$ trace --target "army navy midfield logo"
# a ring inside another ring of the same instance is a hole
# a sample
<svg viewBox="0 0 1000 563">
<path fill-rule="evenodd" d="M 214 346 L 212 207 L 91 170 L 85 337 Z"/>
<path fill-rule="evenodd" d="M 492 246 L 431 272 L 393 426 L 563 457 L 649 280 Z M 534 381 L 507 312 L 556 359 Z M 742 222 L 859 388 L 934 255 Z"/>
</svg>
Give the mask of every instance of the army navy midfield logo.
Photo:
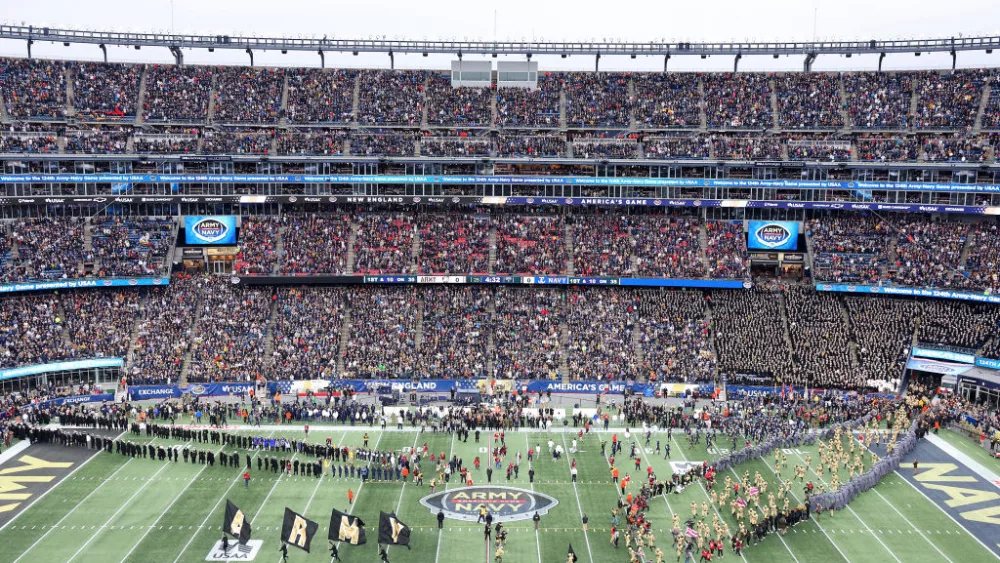
<svg viewBox="0 0 1000 563">
<path fill-rule="evenodd" d="M 420 503 L 429 509 L 435 515 L 440 511 L 444 512 L 445 516 L 451 519 L 474 522 L 478 519 L 481 507 L 485 507 L 497 520 L 507 522 L 531 519 L 536 511 L 542 516 L 559 503 L 556 499 L 541 493 L 518 488 L 495 486 L 473 486 L 439 492 L 421 499 Z"/>
<path fill-rule="evenodd" d="M 756 233 L 756 237 L 761 244 L 769 248 L 775 248 L 784 245 L 792 236 L 791 232 L 786 228 L 779 224 L 770 223 L 760 227 Z"/>
<path fill-rule="evenodd" d="M 229 231 L 229 227 L 218 219 L 206 218 L 196 222 L 192 228 L 196 235 L 207 242 L 214 242 L 225 239 Z"/>
</svg>

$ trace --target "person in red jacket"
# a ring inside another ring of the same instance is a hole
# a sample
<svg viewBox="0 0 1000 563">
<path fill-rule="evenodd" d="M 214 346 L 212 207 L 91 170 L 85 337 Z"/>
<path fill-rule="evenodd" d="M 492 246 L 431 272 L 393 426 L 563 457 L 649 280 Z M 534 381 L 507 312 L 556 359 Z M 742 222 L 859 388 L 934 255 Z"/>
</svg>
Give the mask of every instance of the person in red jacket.
<svg viewBox="0 0 1000 563">
<path fill-rule="evenodd" d="M 245 471 L 243 474 L 243 478 L 245 483 L 245 488 L 248 488 L 251 477 L 249 471 Z"/>
</svg>

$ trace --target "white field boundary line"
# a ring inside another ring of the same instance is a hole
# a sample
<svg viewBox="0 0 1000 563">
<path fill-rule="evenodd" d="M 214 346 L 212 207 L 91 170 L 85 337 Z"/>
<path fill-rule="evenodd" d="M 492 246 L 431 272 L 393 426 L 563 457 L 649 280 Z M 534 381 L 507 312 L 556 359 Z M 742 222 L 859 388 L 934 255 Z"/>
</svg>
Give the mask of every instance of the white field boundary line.
<svg viewBox="0 0 1000 563">
<path fill-rule="evenodd" d="M 827 538 L 840 555 L 849 563 L 851 561 L 843 551 L 839 547 L 834 540 L 821 525 L 817 519 L 814 522 Z M 762 461 L 775 476 L 778 480 L 779 485 L 783 484 L 781 477 L 773 466 L 767 461 L 765 456 L 761 456 L 760 460 Z M 741 478 L 731 466 L 730 470 L 739 481 Z M 798 503 L 799 500 L 798 495 L 791 492 L 791 489 L 789 492 Z"/>
<path fill-rule="evenodd" d="M 107 453 L 103 449 L 98 451 L 93 455 L 86 459 L 75 468 L 61 481 L 54 486 L 50 488 L 34 499 L 20 512 L 9 521 L 0 526 L 0 532 L 4 529 L 32 507 L 36 503 L 46 496 L 50 492 L 55 489 L 61 484 L 67 481 L 78 471 L 84 466 L 97 457 L 102 453 Z M 20 443 L 9 449 L 3 454 L 7 454 L 19 445 Z M 116 440 L 122 436 L 124 432 L 112 439 Z M 28 447 L 26 446 L 16 453 L 19 453 Z"/>
<path fill-rule="evenodd" d="M 846 506 L 847 510 L 859 521 L 876 540 L 891 556 L 897 563 L 903 563 L 886 545 L 871 528 L 866 521 L 859 516 L 848 503 Z M 821 483 L 828 487 L 828 483 L 823 478 L 823 477 L 816 473 L 815 469 L 805 462 L 805 459 L 799 453 L 794 454 L 800 459 L 810 472 L 811 471 Z M 850 434 L 848 434 L 849 440 L 850 438 Z M 795 448 L 793 451 L 797 451 Z"/>
<path fill-rule="evenodd" d="M 646 451 L 645 445 L 642 446 L 637 446 L 637 448 L 640 452 L 640 456 L 646 461 L 647 466 L 653 466 Z M 664 494 L 660 495 L 663 499 L 672 516 L 676 515 L 672 508 L 667 499 L 667 494 L 665 491 Z"/>
<path fill-rule="evenodd" d="M 103 526 L 108 526 L 126 507 L 130 506 L 135 499 L 152 481 L 145 481 L 126 502 L 121 505 L 111 517 L 110 516 Z M 67 561 L 68 563 L 74 560 L 103 530 L 103 528 L 98 530 L 86 541 L 80 547 Z M 154 473 L 154 477 L 167 468 L 169 464 L 164 463 L 161 468 Z"/>
<path fill-rule="evenodd" d="M 540 536 L 536 526 L 535 534 L 536 536 L 536 548 L 538 556 L 538 563 L 543 563 L 540 550 Z M 524 432 L 523 434 L 525 438 L 526 446 L 525 455 L 527 455 L 528 450 L 531 448 L 529 438 L 529 432 Z M 529 476 L 529 481 L 530 489 L 533 493 L 535 489 L 533 481 Z M 532 461 L 529 461 L 528 464 L 529 472 L 532 468 Z"/>
<path fill-rule="evenodd" d="M 153 523 L 147 529 L 122 559 L 120 563 L 124 563 L 128 558 L 161 520 L 166 513 L 170 510 L 191 484 L 193 484 L 201 474 L 209 465 L 203 464 L 201 468 L 188 482 L 184 488 L 180 489 L 178 493 L 169 504 L 159 515 Z M 220 448 L 214 452 L 217 455 L 224 448 Z"/>
<path fill-rule="evenodd" d="M 685 454 L 683 449 L 675 436 L 671 433 L 670 441 L 674 442 L 682 458 L 686 463 L 690 461 Z M 706 498 L 706 501 L 711 504 L 711 499 L 701 480 L 699 478 L 697 481 Z M 724 521 L 724 517 L 713 504 L 713 510 L 719 517 L 720 521 Z M 746 557 L 741 553 L 740 557 L 746 563 Z M 794 553 L 792 555 L 793 559 L 795 559 Z"/>
<path fill-rule="evenodd" d="M 101 481 L 103 482 L 94 489 L 66 514 L 44 534 L 40 537 L 12 563 L 16 563 L 21 560 L 24 556 L 40 543 L 55 529 L 81 506 L 93 495 L 99 491 L 108 481 Z M 132 457 L 118 468 L 112 475 L 112 477 L 117 474 L 136 458 Z"/>
<path fill-rule="evenodd" d="M 583 514 L 582 507 L 582 503 L 579 496 L 576 482 L 572 484 L 577 503 L 579 514 L 582 521 Z M 566 443 L 565 432 L 562 436 L 562 440 L 564 447 L 564 454 L 569 468 L 572 468 L 572 464 L 570 458 L 569 449 Z M 594 563 L 594 560 L 590 542 L 589 541 L 589 532 L 585 531 L 584 534 L 588 552 L 589 559 L 591 563 Z"/>
<path fill-rule="evenodd" d="M 208 521 L 218 508 L 226 497 L 231 489 L 237 483 L 239 478 L 242 474 L 243 468 L 241 467 L 237 475 L 230 484 L 210 511 L 209 511 L 201 524 L 188 540 L 173 563 L 177 563 L 188 549 L 202 529 L 204 528 Z M 262 450 L 258 449 L 254 454 L 251 459 L 256 458 Z M 273 429 L 268 437 L 274 434 Z"/>
<path fill-rule="evenodd" d="M 364 485 L 367 480 L 363 480 L 359 486 L 354 498 L 354 505 L 356 505 L 360 498 L 360 493 L 362 490 Z M 377 439 L 374 445 L 370 451 L 378 451 L 378 446 L 384 433 L 380 431 Z M 337 545 L 338 551 L 343 541 L 338 541 L 336 545 Z M 353 510 L 353 505 L 348 506 L 348 510 Z M 368 460 L 369 463 L 372 460 Z M 409 431 L 413 431 L 412 429 Z"/>
<path fill-rule="evenodd" d="M 400 494 L 394 513 L 398 515 L 398 513 L 401 507 L 406 485 L 406 481 L 404 478 L 400 493 Z M 411 446 L 410 455 L 411 466 L 412 467 L 413 455 L 420 437 L 420 429 L 415 432 L 413 445 Z M 385 547 L 387 555 L 392 546 L 391 544 Z M 411 480 L 414 476 L 411 468 L 410 476 Z"/>
<path fill-rule="evenodd" d="M 435 563 L 439 563 L 440 559 L 440 550 L 443 531 L 443 528 L 439 530 L 438 542 L 436 548 Z M 454 455 L 455 433 L 452 433 L 451 448 L 449 455 L 449 460 Z M 447 482 L 441 484 L 444 491 L 446 491 L 449 483 Z"/>
</svg>

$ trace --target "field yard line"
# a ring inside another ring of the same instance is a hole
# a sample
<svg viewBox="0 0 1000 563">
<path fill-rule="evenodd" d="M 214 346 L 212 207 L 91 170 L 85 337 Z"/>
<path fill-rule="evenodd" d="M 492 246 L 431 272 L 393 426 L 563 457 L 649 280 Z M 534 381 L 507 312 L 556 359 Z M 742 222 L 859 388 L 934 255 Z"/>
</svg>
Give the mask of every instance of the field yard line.
<svg viewBox="0 0 1000 563">
<path fill-rule="evenodd" d="M 152 531 L 153 527 L 157 524 L 188 488 L 201 474 L 209 465 L 204 464 L 198 472 L 191 478 L 186 486 L 182 489 L 180 491 L 170 503 L 160 514 L 150 527 L 146 530 L 120 562 L 123 563 L 135 550 L 138 546 L 148 535 Z M 214 452 L 217 455 L 224 448 L 220 448 Z"/>
<path fill-rule="evenodd" d="M 124 503 L 116 511 L 87 541 L 67 560 L 67 563 L 72 561 L 99 535 L 103 528 L 107 526 L 149 485 L 156 476 L 170 465 L 164 463 L 159 470 L 156 471 L 150 479 L 144 482 L 142 486 Z"/>
<path fill-rule="evenodd" d="M 238 481 L 243 469 L 241 468 L 240 472 L 237 473 L 237 477 L 232 481 L 230 485 L 219 498 L 217 502 L 208 513 L 199 527 L 195 531 L 184 546 L 173 563 L 177 563 L 197 536 L 200 531 L 204 528 L 209 519 L 221 503 L 232 488 Z M 251 459 L 257 458 L 261 450 L 258 449 L 254 454 Z M 275 433 L 273 429 L 268 436 L 269 437 Z M 252 429 L 250 434 L 253 434 Z"/>
<path fill-rule="evenodd" d="M 363 480 L 359 486 L 354 498 L 354 504 L 357 504 L 360 498 L 360 494 L 366 481 Z M 383 435 L 384 435 L 384 431 L 380 431 L 379 435 L 374 445 L 370 451 L 377 451 L 378 446 Z M 337 544 L 338 550 L 343 541 L 338 541 Z M 354 506 L 348 506 L 348 510 L 352 510 Z M 372 460 L 368 460 L 369 462 Z"/>
<path fill-rule="evenodd" d="M 929 502 L 952 520 L 957 525 L 973 538 L 989 552 L 995 556 L 995 552 L 990 548 L 981 540 L 977 536 L 973 534 L 962 525 L 957 520 L 934 501 L 927 496 L 926 493 L 904 477 L 897 469 L 894 473 L 901 479 L 912 487 L 925 498 Z"/>
<path fill-rule="evenodd" d="M 948 556 L 939 549 L 937 545 L 933 542 L 917 527 L 886 498 L 873 487 L 871 490 L 885 502 L 917 532 L 923 538 L 950 563 L 955 563 Z"/>
<path fill-rule="evenodd" d="M 698 482 L 701 489 L 706 496 L 706 501 L 711 504 L 713 504 L 713 510 L 719 517 L 720 521 L 724 521 L 724 517 L 718 510 L 711 501 L 711 499 L 701 480 L 699 478 Z M 680 445 L 675 436 L 671 432 L 670 440 L 673 441 L 676 446 L 678 451 L 686 463 L 689 461 L 683 449 Z M 740 558 L 746 563 L 746 559 L 741 550 Z M 796 557 L 792 554 L 793 559 Z"/>
<path fill-rule="evenodd" d="M 12 563 L 16 563 L 20 560 L 46 537 L 78 508 L 83 505 L 86 501 L 110 480 L 110 479 L 104 481 L 94 489 L 75 506 L 44 534 L 39 538 Z M 120 466 L 116 471 L 112 473 L 111 477 L 113 477 L 136 458 L 131 458 Z"/>
<path fill-rule="evenodd" d="M 538 531 L 536 527 L 535 533 L 536 537 L 536 545 L 538 556 L 538 562 L 542 563 L 540 548 L 540 536 Z M 525 431 L 524 434 L 526 445 L 526 449 L 525 453 L 527 456 L 527 452 L 530 448 L 529 436 L 529 432 Z M 530 482 L 530 488 L 533 493 L 535 491 L 533 482 Z M 529 461 L 528 463 L 530 472 L 530 470 L 533 462 Z"/>
<path fill-rule="evenodd" d="M 304 515 L 308 514 L 308 510 L 311 504 L 314 499 L 317 492 L 320 487 L 322 480 L 325 474 L 322 470 L 322 462 L 320 466 L 321 471 L 320 476 L 317 480 L 317 483 L 311 496 L 304 509 L 302 513 Z M 337 443 L 342 444 L 346 438 L 347 434 L 347 430 L 346 429 Z"/>
<path fill-rule="evenodd" d="M 851 560 L 842 551 L 830 535 L 826 531 L 819 522 L 818 520 L 814 520 L 815 523 L 842 557 L 849 563 Z M 782 483 L 781 479 L 774 467 L 770 465 L 765 456 L 761 456 L 760 459 L 779 480 L 779 485 Z M 740 475 L 736 473 L 734 469 L 731 466 L 730 470 L 736 477 L 738 483 L 741 479 Z M 791 494 L 798 501 L 799 499 L 797 494 Z"/>
<path fill-rule="evenodd" d="M 637 446 L 637 448 L 640 452 L 641 457 L 642 457 L 646 460 L 647 466 L 651 466 L 649 458 L 645 450 L 645 446 Z M 667 495 L 665 492 L 663 495 L 659 495 L 662 497 L 672 516 L 675 514 L 667 499 Z"/>
<path fill-rule="evenodd" d="M 394 513 L 397 514 L 400 509 L 403 498 L 404 492 L 405 492 L 406 480 L 404 480 L 402 485 L 398 502 Z M 411 462 L 412 462 L 414 455 L 413 455 L 417 445 L 420 436 L 420 432 L 418 429 L 415 434 L 413 445 L 412 444 L 410 455 Z M 388 545 L 386 547 L 386 551 L 387 555 L 392 546 Z M 412 469 L 410 477 L 413 478 Z"/>
<path fill-rule="evenodd" d="M 436 550 L 435 563 L 439 563 L 440 552 L 441 542 L 443 532 L 443 528 L 439 530 L 439 534 L 437 546 Z M 449 455 L 449 460 L 453 456 L 455 440 L 455 433 L 452 433 L 451 448 Z M 448 483 L 442 483 L 443 490 L 447 490 Z"/>
<path fill-rule="evenodd" d="M 865 527 L 872 535 L 887 551 L 897 563 L 903 563 L 882 541 L 872 530 L 864 519 L 863 519 L 851 508 L 849 502 L 846 507 Z M 825 486 L 829 484 L 811 467 L 805 463 L 805 459 L 798 453 L 794 454 L 800 458 L 803 462 Z M 797 448 L 791 450 L 797 452 Z"/>
<path fill-rule="evenodd" d="M 54 486 L 50 488 L 34 499 L 19 513 L 16 515 L 9 521 L 0 526 L 0 531 L 1 531 L 13 522 L 20 516 L 25 513 L 36 503 L 46 496 L 50 492 L 58 487 L 59 484 L 68 480 L 74 474 L 84 466 L 105 451 L 102 449 L 84 461 L 75 468 L 61 481 Z M 112 440 L 116 440 L 125 433 L 123 432 Z M 10 452 L 13 448 L 7 450 L 5 453 Z"/>
<path fill-rule="evenodd" d="M 577 502 L 581 520 L 583 515 L 582 507 L 582 503 L 579 496 L 576 483 L 572 483 Z M 564 447 L 564 452 L 568 466 L 572 468 L 572 464 L 570 460 L 570 456 L 566 442 L 565 434 L 563 434 L 562 439 Z M 585 531 L 584 533 L 590 561 L 593 563 L 594 559 L 589 540 L 589 533 Z"/>
</svg>

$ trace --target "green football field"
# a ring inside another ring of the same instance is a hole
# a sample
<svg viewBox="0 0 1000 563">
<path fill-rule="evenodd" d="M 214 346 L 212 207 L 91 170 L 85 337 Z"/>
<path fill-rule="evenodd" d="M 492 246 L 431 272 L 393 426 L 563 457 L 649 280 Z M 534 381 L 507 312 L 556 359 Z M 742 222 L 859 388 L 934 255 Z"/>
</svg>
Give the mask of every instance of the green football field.
<svg viewBox="0 0 1000 563">
<path fill-rule="evenodd" d="M 253 468 L 253 481 L 246 489 L 237 469 L 154 461 L 101 453 L 84 464 L 0 530 L 0 562 L 204 562 L 220 538 L 226 498 L 241 508 L 252 523 L 254 540 L 264 540 L 255 561 L 279 562 L 280 530 L 286 506 L 320 523 L 311 554 L 290 548 L 289 561 L 327 561 L 327 530 L 332 507 L 356 515 L 366 522 L 369 543 L 363 546 L 340 546 L 343 561 L 378 561 L 375 547 L 379 511 L 393 512 L 412 529 L 411 548 L 391 547 L 390 561 L 462 563 L 493 560 L 492 546 L 484 541 L 481 524 L 448 519 L 440 532 L 434 514 L 418 501 L 428 495 L 433 468 L 424 463 L 425 486 L 396 482 L 362 482 L 348 478 L 279 476 Z M 906 479 L 891 473 L 877 488 L 858 497 L 847 510 L 796 525 L 783 537 L 772 533 L 759 545 L 745 547 L 743 560 L 751 562 L 935 562 L 968 563 L 997 560 L 996 556 Z M 545 455 L 535 463 L 535 485 L 528 484 L 527 460 L 523 461 L 519 477 L 508 482 L 502 469 L 494 472 L 493 486 L 533 490 L 555 498 L 559 503 L 543 517 L 537 534 L 530 519 L 510 523 L 504 562 L 565 562 L 570 543 L 582 563 L 628 561 L 628 550 L 610 545 L 610 512 L 618 499 L 606 459 L 600 454 L 600 439 L 611 441 L 611 433 L 593 432 L 580 443 L 580 451 L 557 462 Z M 373 449 L 400 451 L 427 443 L 430 452 L 460 455 L 468 468 L 477 455 L 485 461 L 482 469 L 474 473 L 475 486 L 486 485 L 485 463 L 491 443 L 484 431 L 481 443 L 456 441 L 449 433 L 368 430 Z M 690 503 L 709 501 L 707 490 L 701 485 L 689 487 L 681 494 L 652 498 L 648 514 L 666 561 L 676 561 L 670 535 L 671 515 L 679 513 L 682 522 L 690 517 Z M 649 463 L 660 477 L 671 475 L 671 462 L 711 460 L 703 445 L 690 447 L 682 433 L 674 435 L 671 461 L 642 448 L 642 476 Z M 575 433 L 508 432 L 509 457 L 552 439 L 568 450 Z M 329 437 L 337 444 L 360 447 L 364 429 L 338 426 L 318 429 L 314 426 L 309 438 L 319 443 Z M 944 431 L 941 436 L 983 464 L 991 461 L 985 452 Z M 759 472 L 774 484 L 773 457 L 741 465 L 735 471 Z M 301 426 L 267 427 L 255 434 L 301 438 Z M 803 455 L 819 456 L 815 447 L 786 451 L 789 465 L 804 464 Z M 626 449 L 617 459 L 623 473 L 634 468 Z M 578 459 L 578 484 L 570 483 L 570 457 Z M 581 530 L 581 513 L 590 516 L 589 532 Z M 349 487 L 358 495 L 353 506 L 346 504 Z M 802 501 L 802 488 L 795 487 L 794 499 Z M 726 545 L 726 560 L 738 559 Z M 455 477 L 448 488 L 461 487 Z M 810 471 L 808 479 L 819 482 L 818 477 Z M 738 529 L 724 512 L 732 530 Z M 641 446 L 645 438 L 633 435 Z"/>
</svg>

